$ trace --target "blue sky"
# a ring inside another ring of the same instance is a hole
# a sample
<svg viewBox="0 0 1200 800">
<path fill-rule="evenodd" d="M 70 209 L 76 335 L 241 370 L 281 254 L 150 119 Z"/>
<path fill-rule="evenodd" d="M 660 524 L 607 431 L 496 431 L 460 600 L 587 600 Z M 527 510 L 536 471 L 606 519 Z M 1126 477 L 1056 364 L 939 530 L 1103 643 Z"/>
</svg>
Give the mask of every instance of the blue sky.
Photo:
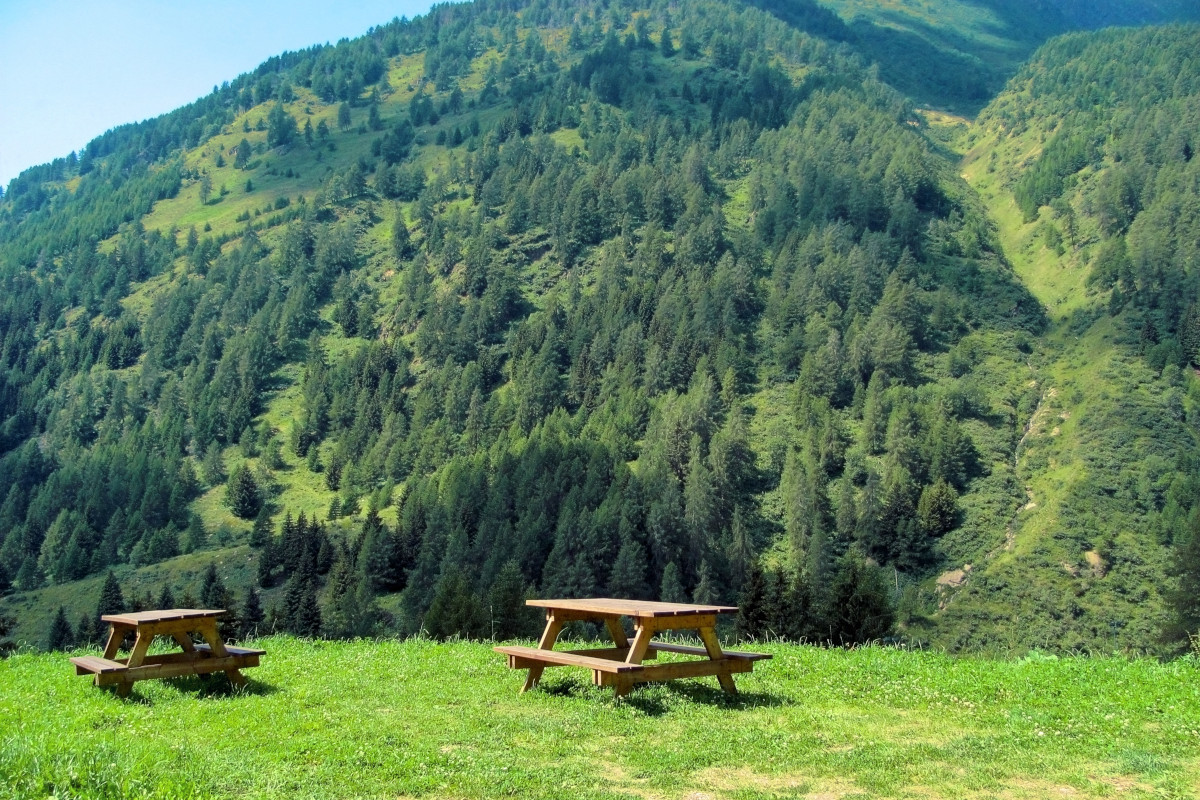
<svg viewBox="0 0 1200 800">
<path fill-rule="evenodd" d="M 361 0 L 339 3 L 328 0 L 191 0 L 0 0 L 0 185 L 5 185 L 24 169 L 79 150 L 94 137 L 119 124 L 138 121 L 165 113 L 210 92 L 212 87 L 248 71 L 275 54 L 365 33 L 368 28 L 404 16 L 411 18 L 429 10 L 431 0 Z"/>
</svg>

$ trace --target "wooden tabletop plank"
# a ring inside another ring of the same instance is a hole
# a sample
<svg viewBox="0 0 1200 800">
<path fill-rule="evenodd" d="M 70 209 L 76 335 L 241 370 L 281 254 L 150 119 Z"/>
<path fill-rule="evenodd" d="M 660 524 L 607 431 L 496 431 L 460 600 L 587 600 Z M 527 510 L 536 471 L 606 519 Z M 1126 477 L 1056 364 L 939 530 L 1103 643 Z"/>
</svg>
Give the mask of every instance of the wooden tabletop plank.
<svg viewBox="0 0 1200 800">
<path fill-rule="evenodd" d="M 562 610 L 595 613 L 601 615 L 616 615 L 636 617 L 666 617 L 705 614 L 728 614 L 737 613 L 738 607 L 630 600 L 607 598 L 584 598 L 582 599 L 535 599 L 527 600 L 527 605 L 555 610 Z"/>
<path fill-rule="evenodd" d="M 215 617 L 226 613 L 225 609 L 168 609 L 107 615 L 101 617 L 102 621 L 115 624 L 135 626 L 151 623 Z"/>
</svg>

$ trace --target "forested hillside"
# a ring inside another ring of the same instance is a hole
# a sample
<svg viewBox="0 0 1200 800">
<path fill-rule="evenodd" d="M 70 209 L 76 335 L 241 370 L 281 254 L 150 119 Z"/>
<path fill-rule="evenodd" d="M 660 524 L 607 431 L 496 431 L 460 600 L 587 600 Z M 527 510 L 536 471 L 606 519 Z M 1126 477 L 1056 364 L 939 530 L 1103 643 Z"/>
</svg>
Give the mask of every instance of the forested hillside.
<svg viewBox="0 0 1200 800">
<path fill-rule="evenodd" d="M 1066 31 L 1098 29 L 1108 26 L 1160 24 L 1176 20 L 1200 20 L 1200 7 L 1190 0 L 941 0 L 921 3 L 886 0 L 827 0 L 826 4 L 841 19 L 823 19 L 822 34 L 847 42 L 880 66 L 880 77 L 921 104 L 974 115 L 999 93 L 1008 78 L 1047 40 Z M 815 14 L 806 4 L 773 0 L 754 0 L 754 4 L 812 30 Z M 826 10 L 812 2 L 812 9 Z"/>
<path fill-rule="evenodd" d="M 1172 532 L 1195 504 L 1184 456 L 1195 450 L 1186 344 L 1127 365 L 1145 384 L 1137 441 L 1156 457 L 1130 486 L 1126 461 L 1106 462 L 1114 481 L 1072 505 L 1068 551 L 1098 552 L 1110 588 L 1127 538 L 1136 577 L 1095 595 L 1125 627 L 1069 612 L 1061 580 L 993 580 L 1009 557 L 1031 475 L 1055 469 L 1029 454 L 1051 405 L 1044 375 L 1059 312 L 1019 280 L 981 202 L 907 100 L 815 13 L 799 20 L 723 2 L 518 3 L 484 0 L 381 26 L 360 39 L 281 56 L 172 115 L 110 131 L 79 154 L 23 173 L 0 203 L 0 591 L 23 639 L 88 635 L 100 603 L 148 604 L 187 599 L 239 608 L 243 625 L 342 637 L 388 631 L 507 636 L 529 630 L 520 606 L 525 592 L 741 602 L 743 633 L 848 642 L 897 634 L 954 647 L 1154 647 Z M 1120 314 L 1149 318 L 1164 343 L 1185 323 L 1135 276 L 1121 290 Z M 1098 436 L 1126 430 L 1134 395 L 1097 400 Z M 1102 236 L 1137 249 L 1137 219 Z M 1197 296 L 1184 255 L 1175 297 Z M 997 606 L 1026 615 L 1015 639 Z M 981 123 L 1001 131 L 1002 99 Z M 1125 529 L 1153 517 L 1159 534 Z M 1038 171 L 1012 165 L 1012 184 Z"/>
<path fill-rule="evenodd" d="M 1052 327 L 1031 361 L 1043 402 L 1018 457 L 1031 502 L 1013 527 L 1010 549 L 1014 554 L 956 598 L 965 620 L 961 637 L 1014 617 L 1045 619 L 1040 636 L 1083 644 L 1076 630 L 1131 630 L 1149 644 L 1172 630 L 1171 606 L 1195 609 L 1195 588 L 1179 590 L 1168 576 L 1183 563 L 1194 573 L 1198 503 L 1196 385 L 1194 370 L 1200 356 L 1196 304 L 1200 296 L 1197 269 L 1197 110 L 1200 106 L 1200 71 L 1193 56 L 1200 41 L 1200 29 L 1190 26 L 1068 35 L 1046 45 L 982 114 L 967 139 L 966 175 L 992 208 L 1005 247 L 1022 279 L 1050 311 Z M 1008 603 L 993 602 L 998 591 L 1011 596 Z"/>
</svg>

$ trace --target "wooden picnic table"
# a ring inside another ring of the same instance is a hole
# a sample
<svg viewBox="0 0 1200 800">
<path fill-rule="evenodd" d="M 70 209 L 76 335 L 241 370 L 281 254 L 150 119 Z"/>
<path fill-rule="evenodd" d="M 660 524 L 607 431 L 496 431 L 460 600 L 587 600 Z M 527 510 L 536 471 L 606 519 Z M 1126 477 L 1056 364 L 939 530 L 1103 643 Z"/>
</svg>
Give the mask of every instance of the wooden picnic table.
<svg viewBox="0 0 1200 800">
<path fill-rule="evenodd" d="M 226 645 L 218 634 L 216 621 L 226 611 L 222 609 L 169 609 L 101 616 L 102 621 L 110 623 L 110 630 L 102 656 L 72 657 L 77 675 L 94 674 L 96 686 L 115 686 L 118 696 L 128 696 L 133 683 L 140 680 L 176 677 L 191 674 L 200 675 L 223 671 L 236 686 L 244 685 L 246 680 L 239 670 L 259 666 L 259 658 L 266 651 Z M 150 645 L 157 636 L 170 636 L 180 646 L 181 652 L 147 655 Z M 122 643 L 128 633 L 136 635 L 134 644 L 128 658 L 115 658 Z M 192 634 L 198 634 L 205 642 L 197 644 L 193 641 Z"/>
<path fill-rule="evenodd" d="M 617 698 L 626 694 L 634 684 L 688 677 L 716 676 L 724 692 L 736 694 L 732 673 L 751 672 L 754 661 L 771 658 L 770 654 L 723 651 L 714 630 L 718 615 L 737 613 L 737 607 L 594 598 L 574 599 L 528 600 L 527 605 L 546 609 L 547 624 L 537 647 L 499 646 L 494 650 L 507 655 L 509 668 L 529 670 L 522 692 L 536 687 L 546 666 L 580 666 L 592 669 L 594 683 L 599 686 L 612 685 Z M 613 641 L 613 647 L 576 650 L 554 651 L 553 647 L 564 625 L 572 621 L 602 622 Z M 704 647 L 653 641 L 656 632 L 694 629 Z M 681 661 L 654 665 L 643 664 L 644 660 L 653 660 L 662 652 L 699 656 L 698 660 Z M 631 643 L 621 622 L 622 617 L 632 617 L 635 634 Z"/>
</svg>

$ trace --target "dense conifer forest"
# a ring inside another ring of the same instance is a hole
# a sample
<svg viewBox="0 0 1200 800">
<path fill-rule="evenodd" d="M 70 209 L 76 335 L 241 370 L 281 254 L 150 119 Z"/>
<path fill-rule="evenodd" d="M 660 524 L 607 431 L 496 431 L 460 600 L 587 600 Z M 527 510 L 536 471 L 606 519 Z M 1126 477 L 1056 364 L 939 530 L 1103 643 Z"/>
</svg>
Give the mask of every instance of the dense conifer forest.
<svg viewBox="0 0 1200 800">
<path fill-rule="evenodd" d="M 175 113 L 105 133 L 79 153 L 22 173 L 0 199 L 0 579 L 1 610 L 24 639 L 57 647 L 94 638 L 97 616 L 119 606 L 201 605 L 236 609 L 229 633 L 275 630 L 338 638 L 389 633 L 508 638 L 535 631 L 524 597 L 598 595 L 741 604 L 738 633 L 843 644 L 892 637 L 958 649 L 1085 648 L 1171 651 L 1198 613 L 1184 591 L 1198 573 L 1197 379 L 1200 345 L 1197 274 L 1197 29 L 1184 26 L 1069 35 L 1045 45 L 981 114 L 962 149 L 982 164 L 1020 143 L 1023 157 L 998 167 L 1006 200 L 1050 252 L 1087 270 L 1086 296 L 1065 320 L 1013 266 L 991 200 L 961 177 L 953 131 L 906 96 L 938 91 L 894 82 L 870 38 L 816 3 L 477 1 L 378 26 L 359 39 L 278 56 Z M 1035 558 L 1018 547 L 1030 478 L 1057 469 L 1040 444 L 1056 336 L 1105 324 L 1143 396 L 1078 385 L 1056 408 L 1084 408 L 1091 491 L 1070 493 L 1059 527 L 1038 534 Z M 996 66 L 968 89 L 995 91 Z"/>
</svg>

